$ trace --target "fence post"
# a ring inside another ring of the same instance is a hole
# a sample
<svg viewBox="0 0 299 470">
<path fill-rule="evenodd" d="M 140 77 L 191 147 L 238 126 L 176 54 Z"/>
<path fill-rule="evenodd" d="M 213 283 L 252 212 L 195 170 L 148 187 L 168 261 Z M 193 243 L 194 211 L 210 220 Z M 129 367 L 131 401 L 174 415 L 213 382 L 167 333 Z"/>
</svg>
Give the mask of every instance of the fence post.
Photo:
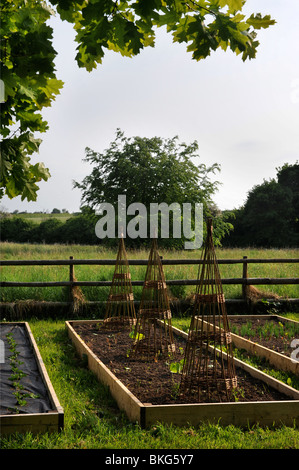
<svg viewBox="0 0 299 470">
<path fill-rule="evenodd" d="M 243 276 L 242 274 L 243 280 L 248 278 L 248 264 L 246 260 L 247 260 L 247 256 L 243 256 Z M 248 286 L 247 284 L 243 283 L 242 286 L 242 296 L 244 300 L 247 300 Z"/>
<path fill-rule="evenodd" d="M 74 264 L 71 263 L 69 269 L 69 281 L 71 282 L 69 295 L 70 299 L 70 302 L 74 302 L 73 290 L 74 274 Z M 73 260 L 73 256 L 70 256 L 69 259 L 72 260 Z"/>
</svg>

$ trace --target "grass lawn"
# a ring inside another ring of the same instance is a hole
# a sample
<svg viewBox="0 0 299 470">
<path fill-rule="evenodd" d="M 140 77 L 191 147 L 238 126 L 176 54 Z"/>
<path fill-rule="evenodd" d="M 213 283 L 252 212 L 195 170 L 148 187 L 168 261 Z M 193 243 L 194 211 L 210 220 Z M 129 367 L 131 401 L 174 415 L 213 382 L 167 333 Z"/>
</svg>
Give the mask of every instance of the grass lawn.
<svg viewBox="0 0 299 470">
<path fill-rule="evenodd" d="M 94 376 L 77 357 L 73 347 L 68 339 L 64 321 L 44 320 L 31 319 L 29 323 L 37 343 L 53 385 L 65 413 L 65 428 L 61 433 L 45 434 L 34 436 L 29 433 L 10 436 L 1 440 L 1 449 L 188 449 L 299 449 L 299 430 L 294 427 L 263 428 L 258 426 L 243 429 L 231 425 L 224 428 L 221 423 L 215 424 L 204 424 L 195 427 L 186 425 L 182 428 L 170 425 L 166 426 L 159 423 L 146 430 L 142 429 L 136 424 L 130 423 L 124 414 L 119 411 L 107 388 L 99 383 Z M 188 319 L 173 319 L 174 325 L 187 328 Z M 288 377 L 284 376 L 281 380 L 286 381 Z M 298 320 L 298 314 L 294 316 Z"/>
</svg>

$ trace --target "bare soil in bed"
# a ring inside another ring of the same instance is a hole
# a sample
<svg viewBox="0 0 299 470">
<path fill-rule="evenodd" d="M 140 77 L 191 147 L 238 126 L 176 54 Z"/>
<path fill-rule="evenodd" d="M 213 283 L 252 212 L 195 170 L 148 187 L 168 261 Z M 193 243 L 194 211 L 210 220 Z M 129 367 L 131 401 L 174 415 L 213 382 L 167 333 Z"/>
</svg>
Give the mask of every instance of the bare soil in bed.
<svg viewBox="0 0 299 470">
<path fill-rule="evenodd" d="M 129 336 L 130 330 L 126 329 L 121 331 L 101 329 L 95 324 L 73 324 L 73 328 L 85 343 L 114 374 L 142 403 L 161 404 L 173 404 L 186 403 L 186 399 L 177 395 L 181 375 L 170 372 L 169 362 L 177 362 L 182 359 L 186 342 L 184 338 L 174 335 L 176 347 L 176 355 L 171 360 L 163 358 L 155 361 L 145 361 L 134 358 L 130 352 L 134 341 Z M 290 399 L 283 394 L 269 387 L 263 382 L 254 378 L 243 370 L 237 368 L 238 390 L 237 397 L 238 401 L 276 401 Z M 217 393 L 217 397 L 212 402 L 227 402 L 226 393 L 219 397 Z M 198 402 L 197 398 L 187 400 L 189 404 Z"/>
</svg>

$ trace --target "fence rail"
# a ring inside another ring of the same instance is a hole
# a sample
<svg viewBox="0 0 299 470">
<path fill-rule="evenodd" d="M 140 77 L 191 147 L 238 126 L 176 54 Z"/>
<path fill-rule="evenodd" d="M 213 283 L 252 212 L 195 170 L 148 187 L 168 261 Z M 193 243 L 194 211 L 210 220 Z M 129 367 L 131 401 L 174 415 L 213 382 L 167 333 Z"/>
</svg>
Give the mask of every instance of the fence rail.
<svg viewBox="0 0 299 470">
<path fill-rule="evenodd" d="M 0 287 L 69 287 L 71 292 L 73 287 L 96 286 L 111 286 L 113 281 L 80 281 L 74 280 L 74 266 L 83 265 L 96 265 L 100 266 L 109 265 L 115 265 L 116 260 L 106 259 L 75 259 L 71 256 L 68 260 L 4 260 L 0 261 L 0 266 L 69 266 L 69 281 L 29 282 L 0 281 Z M 299 263 L 299 259 L 295 258 L 276 258 L 272 259 L 250 258 L 245 257 L 238 259 L 219 259 L 217 264 L 242 264 L 243 268 L 242 277 L 236 278 L 222 278 L 222 285 L 230 285 L 234 284 L 242 286 L 243 298 L 246 298 L 246 287 L 252 285 L 299 284 L 299 278 L 248 278 L 248 264 L 277 263 Z M 200 259 L 165 259 L 161 258 L 162 264 L 166 266 L 171 265 L 198 265 L 204 262 Z M 181 285 L 190 286 L 198 284 L 198 279 L 179 279 L 177 280 L 167 280 L 166 282 L 169 286 L 174 285 Z M 133 259 L 128 259 L 129 264 L 133 266 L 147 266 L 148 260 Z M 132 281 L 132 286 L 143 286 L 143 281 L 141 280 Z M 211 279 L 210 283 L 214 282 Z"/>
<path fill-rule="evenodd" d="M 70 256 L 70 259 L 64 260 L 0 260 L 0 266 L 12 266 L 16 265 L 21 266 L 46 265 L 44 266 L 51 265 L 55 266 L 62 265 L 115 265 L 116 260 L 106 259 L 73 259 Z M 250 258 L 245 257 L 238 259 L 219 259 L 217 264 L 231 264 L 270 263 L 276 264 L 277 263 L 299 263 L 299 258 L 276 258 L 272 259 Z M 163 265 L 188 265 L 201 264 L 204 262 L 200 259 L 165 259 L 161 259 Z M 128 261 L 130 265 L 137 265 L 144 266 L 148 264 L 148 260 L 130 259 Z"/>
</svg>

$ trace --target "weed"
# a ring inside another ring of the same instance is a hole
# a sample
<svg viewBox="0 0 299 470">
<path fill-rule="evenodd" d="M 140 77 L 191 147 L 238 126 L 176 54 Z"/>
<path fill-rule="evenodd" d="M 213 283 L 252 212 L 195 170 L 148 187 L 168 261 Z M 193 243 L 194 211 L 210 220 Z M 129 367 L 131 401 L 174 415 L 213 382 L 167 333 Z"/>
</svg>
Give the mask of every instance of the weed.
<svg viewBox="0 0 299 470">
<path fill-rule="evenodd" d="M 173 381 L 171 393 L 171 397 L 175 400 L 177 399 L 179 395 L 179 391 L 180 385 L 179 383 L 174 383 Z"/>
<path fill-rule="evenodd" d="M 293 386 L 293 383 L 291 378 L 289 376 L 287 380 L 287 385 L 292 386 Z"/>
<path fill-rule="evenodd" d="M 184 362 L 184 358 L 177 362 L 170 363 L 170 372 L 175 373 L 182 373 Z"/>
<path fill-rule="evenodd" d="M 245 395 L 245 391 L 243 387 L 238 386 L 237 388 L 233 388 L 231 392 L 234 399 L 237 403 L 240 399 L 244 399 Z"/>
<path fill-rule="evenodd" d="M 145 337 L 146 336 L 141 333 L 135 333 L 135 330 L 132 330 L 129 335 L 129 337 L 133 339 L 135 342 L 140 341 L 145 338 Z"/>
</svg>

